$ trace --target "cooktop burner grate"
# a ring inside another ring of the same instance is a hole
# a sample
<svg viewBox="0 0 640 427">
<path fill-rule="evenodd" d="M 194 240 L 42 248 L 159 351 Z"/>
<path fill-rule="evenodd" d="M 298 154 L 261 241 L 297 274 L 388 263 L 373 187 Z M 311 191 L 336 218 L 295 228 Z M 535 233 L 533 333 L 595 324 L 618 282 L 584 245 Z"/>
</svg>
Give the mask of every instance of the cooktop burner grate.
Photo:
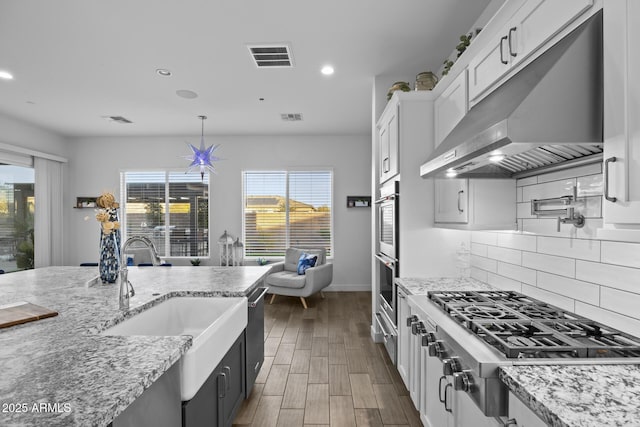
<svg viewBox="0 0 640 427">
<path fill-rule="evenodd" d="M 435 291 L 428 294 L 429 298 L 451 317 L 470 330 L 485 342 L 499 351 L 509 358 L 567 358 L 640 357 L 640 339 L 551 305 L 512 291 L 469 291 L 459 292 Z"/>
</svg>

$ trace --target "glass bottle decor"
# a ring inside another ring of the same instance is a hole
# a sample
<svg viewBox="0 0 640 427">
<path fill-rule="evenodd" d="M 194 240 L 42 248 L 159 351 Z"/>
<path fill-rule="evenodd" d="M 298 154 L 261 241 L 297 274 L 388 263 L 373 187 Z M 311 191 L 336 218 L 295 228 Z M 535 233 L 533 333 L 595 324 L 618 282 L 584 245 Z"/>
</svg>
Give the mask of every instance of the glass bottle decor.
<svg viewBox="0 0 640 427">
<path fill-rule="evenodd" d="M 100 277 L 103 283 L 115 283 L 119 274 L 120 264 L 120 246 L 121 240 L 119 228 L 115 227 L 105 226 L 105 224 L 119 224 L 118 213 L 117 208 L 103 208 L 104 212 L 108 215 L 108 221 L 103 222 L 100 232 L 100 248 L 99 269 Z"/>
</svg>

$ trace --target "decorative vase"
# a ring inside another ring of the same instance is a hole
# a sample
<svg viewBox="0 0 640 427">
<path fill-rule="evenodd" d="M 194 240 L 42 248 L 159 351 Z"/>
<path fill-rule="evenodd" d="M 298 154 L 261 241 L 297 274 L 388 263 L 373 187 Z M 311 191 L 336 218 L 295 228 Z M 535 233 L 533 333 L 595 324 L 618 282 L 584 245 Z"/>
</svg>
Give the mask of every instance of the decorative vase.
<svg viewBox="0 0 640 427">
<path fill-rule="evenodd" d="M 416 76 L 415 91 L 426 90 L 432 90 L 438 82 L 438 79 L 436 75 L 430 71 L 420 73 Z"/>
<path fill-rule="evenodd" d="M 99 269 L 100 277 L 103 283 L 115 283 L 119 274 L 120 264 L 120 229 L 114 229 L 106 233 L 101 227 L 100 238 L 100 250 Z M 118 222 L 118 213 L 116 208 L 106 208 L 105 210 L 109 216 L 109 221 L 114 222 Z"/>
</svg>

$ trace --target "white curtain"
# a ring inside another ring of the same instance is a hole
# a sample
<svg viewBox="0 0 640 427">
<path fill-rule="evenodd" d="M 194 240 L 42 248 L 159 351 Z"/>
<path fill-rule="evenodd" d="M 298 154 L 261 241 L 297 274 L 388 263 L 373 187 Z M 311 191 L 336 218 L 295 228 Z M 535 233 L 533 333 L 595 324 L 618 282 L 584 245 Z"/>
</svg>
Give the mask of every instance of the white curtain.
<svg viewBox="0 0 640 427">
<path fill-rule="evenodd" d="M 34 160 L 35 178 L 35 192 L 34 249 L 35 255 L 34 264 L 35 268 L 59 265 L 63 265 L 63 163 L 35 156 Z"/>
</svg>

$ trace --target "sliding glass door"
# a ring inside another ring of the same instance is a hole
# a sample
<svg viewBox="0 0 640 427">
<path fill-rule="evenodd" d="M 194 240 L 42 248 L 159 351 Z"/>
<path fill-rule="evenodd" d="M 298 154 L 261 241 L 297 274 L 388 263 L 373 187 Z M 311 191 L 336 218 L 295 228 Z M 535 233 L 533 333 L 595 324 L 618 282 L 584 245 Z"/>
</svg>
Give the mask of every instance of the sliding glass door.
<svg viewBox="0 0 640 427">
<path fill-rule="evenodd" d="M 34 260 L 34 218 L 35 206 L 34 187 L 35 177 L 33 168 L 0 163 L 0 269 L 6 272 L 33 268 Z"/>
</svg>

